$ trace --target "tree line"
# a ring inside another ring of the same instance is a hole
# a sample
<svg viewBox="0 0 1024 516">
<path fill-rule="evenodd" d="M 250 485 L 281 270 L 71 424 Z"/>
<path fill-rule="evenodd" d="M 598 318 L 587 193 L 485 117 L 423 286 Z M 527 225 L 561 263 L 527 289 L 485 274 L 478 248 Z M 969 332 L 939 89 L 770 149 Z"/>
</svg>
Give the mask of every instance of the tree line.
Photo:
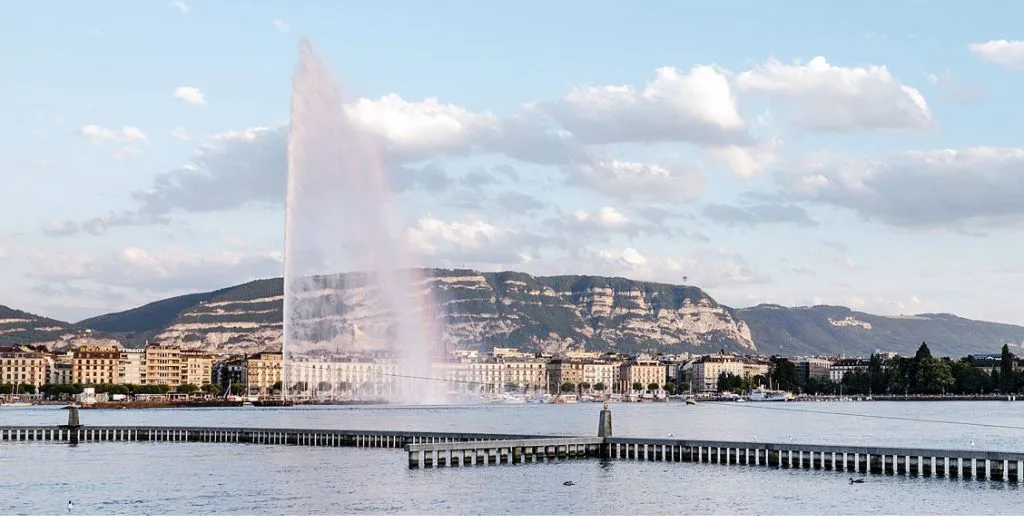
<svg viewBox="0 0 1024 516">
<path fill-rule="evenodd" d="M 726 373 L 719 375 L 718 392 L 744 392 L 760 385 L 770 385 L 776 389 L 815 395 L 971 395 L 1001 393 L 1018 393 L 1024 391 L 1024 374 L 1015 370 L 1016 357 L 1010 352 L 1007 345 L 1003 346 L 998 367 L 988 373 L 976 366 L 976 357 L 968 356 L 955 360 L 948 357 L 934 358 L 926 343 L 922 343 L 913 357 L 895 357 L 886 361 L 876 353 L 870 356 L 866 370 L 846 372 L 840 382 L 813 376 L 801 378 L 794 363 L 783 357 L 772 356 L 768 375 L 746 378 Z"/>
</svg>

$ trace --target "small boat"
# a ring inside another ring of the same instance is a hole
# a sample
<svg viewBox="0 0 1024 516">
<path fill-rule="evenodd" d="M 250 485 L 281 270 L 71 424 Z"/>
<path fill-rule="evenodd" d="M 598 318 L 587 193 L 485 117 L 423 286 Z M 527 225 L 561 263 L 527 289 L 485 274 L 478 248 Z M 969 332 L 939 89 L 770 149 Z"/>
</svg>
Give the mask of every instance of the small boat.
<svg viewBox="0 0 1024 516">
<path fill-rule="evenodd" d="M 7 408 L 29 407 L 33 405 L 32 403 L 19 401 L 0 403 L 0 407 Z"/>
<path fill-rule="evenodd" d="M 685 402 L 687 406 L 688 405 L 696 405 L 697 403 L 695 399 L 691 398 L 687 398 Z"/>
<path fill-rule="evenodd" d="M 789 400 L 789 393 L 783 391 L 766 389 L 763 387 L 758 387 L 750 392 L 747 399 L 752 402 L 784 402 Z"/>
</svg>

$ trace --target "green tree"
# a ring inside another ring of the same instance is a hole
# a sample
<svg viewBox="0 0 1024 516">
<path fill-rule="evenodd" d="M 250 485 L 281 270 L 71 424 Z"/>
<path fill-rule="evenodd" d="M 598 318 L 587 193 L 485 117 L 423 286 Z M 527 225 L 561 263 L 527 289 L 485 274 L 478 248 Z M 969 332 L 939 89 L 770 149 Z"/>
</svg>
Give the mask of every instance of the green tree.
<svg viewBox="0 0 1024 516">
<path fill-rule="evenodd" d="M 597 391 L 604 391 L 606 387 L 604 383 L 602 382 L 598 382 L 592 387 Z"/>
<path fill-rule="evenodd" d="M 868 394 L 873 393 L 881 394 L 887 392 L 887 378 L 883 366 L 883 362 L 880 356 L 876 354 L 872 354 L 869 359 L 868 374 L 870 382 L 870 389 Z"/>
<path fill-rule="evenodd" d="M 317 384 L 317 390 L 322 392 L 325 391 L 329 392 L 331 389 L 332 385 L 330 382 L 326 381 L 322 381 Z"/>
<path fill-rule="evenodd" d="M 865 371 L 849 371 L 844 374 L 841 382 L 843 394 L 856 395 L 866 395 L 871 393 L 872 389 L 872 385 L 870 373 Z"/>
<path fill-rule="evenodd" d="M 643 384 L 640 382 L 633 382 L 632 387 L 633 391 L 639 391 L 643 390 Z"/>
<path fill-rule="evenodd" d="M 216 396 L 220 394 L 220 387 L 217 385 L 208 383 L 201 386 L 200 390 L 211 395 Z"/>
<path fill-rule="evenodd" d="M 190 394 L 194 393 L 199 390 L 199 387 L 193 384 L 182 384 L 177 387 L 176 390 L 179 393 L 186 394 Z"/>
<path fill-rule="evenodd" d="M 575 392 L 576 388 L 575 384 L 571 382 L 566 382 L 561 385 L 560 390 L 563 393 L 570 393 Z"/>
<path fill-rule="evenodd" d="M 769 358 L 771 363 L 768 375 L 770 379 L 774 384 L 777 389 L 794 392 L 798 390 L 800 385 L 798 372 L 795 365 L 787 358 L 775 355 Z"/>
<path fill-rule="evenodd" d="M 586 391 L 590 389 L 591 389 L 591 384 L 588 382 L 581 382 L 579 385 L 579 389 L 582 391 Z"/>
<path fill-rule="evenodd" d="M 1013 366 L 1015 357 L 1009 350 L 1008 345 L 1004 344 L 1001 350 L 1000 370 L 1000 392 L 1007 393 L 1015 391 L 1015 374 Z"/>
<path fill-rule="evenodd" d="M 652 393 L 659 390 L 660 389 L 660 385 L 656 382 L 652 382 L 647 386 L 647 390 Z"/>
<path fill-rule="evenodd" d="M 245 384 L 235 382 L 230 385 L 230 393 L 234 395 L 242 395 L 245 391 Z"/>
<path fill-rule="evenodd" d="M 667 393 L 671 395 L 675 394 L 678 390 L 676 382 L 672 380 L 668 380 L 665 385 L 664 388 Z"/>
</svg>

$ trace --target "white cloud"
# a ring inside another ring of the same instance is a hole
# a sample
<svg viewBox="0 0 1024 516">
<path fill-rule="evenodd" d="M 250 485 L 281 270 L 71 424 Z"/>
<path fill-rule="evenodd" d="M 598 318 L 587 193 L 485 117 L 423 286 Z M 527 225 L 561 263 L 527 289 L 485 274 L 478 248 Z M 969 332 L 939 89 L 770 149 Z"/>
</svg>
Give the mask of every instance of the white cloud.
<svg viewBox="0 0 1024 516">
<path fill-rule="evenodd" d="M 205 95 L 198 88 L 186 86 L 181 86 L 176 88 L 172 92 L 172 96 L 173 98 L 189 104 L 198 105 L 202 105 L 206 104 Z"/>
<path fill-rule="evenodd" d="M 76 130 L 77 134 L 95 145 L 111 142 L 136 143 L 148 143 L 148 138 L 139 128 L 131 126 L 125 126 L 119 130 L 114 130 L 91 124 L 80 127 Z"/>
<path fill-rule="evenodd" d="M 174 0 L 170 2 L 169 1 L 168 6 L 178 10 L 182 14 L 187 14 L 189 11 L 189 6 L 182 0 Z"/>
<path fill-rule="evenodd" d="M 787 172 L 777 176 L 789 199 L 831 204 L 851 209 L 868 219 L 875 219 L 897 227 L 922 229 L 983 230 L 994 224 L 1024 221 L 1024 181 L 1024 148 L 975 148 L 909 151 L 877 159 L 818 156 L 786 167 Z"/>
<path fill-rule="evenodd" d="M 34 278 L 53 285 L 89 286 L 94 285 L 158 293 L 166 293 L 221 288 L 227 284 L 265 277 L 278 276 L 282 273 L 282 254 L 278 251 L 232 251 L 204 254 L 173 247 L 155 251 L 129 245 L 114 253 L 96 257 L 81 253 L 71 254 L 37 253 L 33 262 L 35 266 Z"/>
<path fill-rule="evenodd" d="M 573 221 L 581 228 L 592 228 L 600 231 L 609 232 L 627 232 L 636 227 L 635 224 L 627 217 L 613 207 L 606 206 L 593 213 L 583 210 L 577 210 L 573 212 L 572 217 Z"/>
<path fill-rule="evenodd" d="M 537 108 L 548 114 L 565 129 L 586 143 L 599 144 L 626 142 L 649 142 L 684 141 L 707 145 L 724 145 L 749 142 L 746 122 L 740 113 L 727 76 L 723 71 L 709 66 L 698 66 L 686 73 L 670 67 L 659 68 L 654 79 L 640 91 L 630 85 L 578 87 L 560 101 L 535 104 Z"/>
<path fill-rule="evenodd" d="M 413 252 L 444 264 L 459 262 L 463 265 L 468 264 L 508 264 L 524 262 L 534 251 L 541 238 L 536 235 L 499 227 L 479 218 L 468 217 L 463 221 L 447 221 L 426 215 L 406 230 L 406 240 Z"/>
<path fill-rule="evenodd" d="M 614 160 L 606 160 L 590 163 L 583 163 L 570 167 L 570 183 L 592 189 L 611 198 L 626 200 L 635 200 L 692 201 L 699 197 L 707 186 L 707 181 L 700 169 L 693 165 L 681 164 L 656 164 L 629 162 Z"/>
<path fill-rule="evenodd" d="M 885 66 L 849 67 L 834 66 L 819 56 L 804 64 L 784 64 L 772 58 L 751 70 L 740 73 L 735 80 L 741 90 L 786 100 L 794 104 L 798 113 L 794 121 L 797 125 L 809 130 L 839 132 L 881 129 L 929 129 L 935 126 L 927 102 L 917 89 L 902 83 L 894 77 Z"/>
<path fill-rule="evenodd" d="M 582 266 L 591 269 L 596 274 L 631 277 L 635 279 L 678 284 L 685 275 L 688 284 L 709 288 L 727 287 L 748 284 L 759 284 L 768 282 L 768 277 L 754 269 L 743 257 L 723 248 L 700 250 L 689 256 L 679 257 L 652 258 L 641 253 L 634 248 L 629 247 L 621 249 L 608 248 L 586 253 Z"/>
<path fill-rule="evenodd" d="M 182 141 L 186 141 L 190 140 L 190 136 L 186 129 L 182 127 L 176 127 L 170 131 L 170 135 L 174 138 Z"/>
<path fill-rule="evenodd" d="M 273 22 L 275 29 L 282 33 L 288 33 L 291 28 L 289 24 L 279 19 L 275 19 Z"/>
<path fill-rule="evenodd" d="M 345 106 L 345 112 L 351 122 L 381 139 L 390 152 L 405 160 L 415 161 L 443 153 L 466 153 L 475 145 L 487 139 L 496 139 L 500 133 L 500 121 L 488 113 L 477 114 L 455 105 L 441 103 L 437 98 L 428 98 L 418 102 L 410 102 L 395 94 L 390 94 L 376 100 L 362 99 Z"/>
<path fill-rule="evenodd" d="M 981 59 L 1010 68 L 1017 69 L 1024 69 L 1024 41 L 1020 40 L 1004 40 L 992 40 L 981 43 L 973 43 L 968 45 L 968 49 Z"/>
</svg>

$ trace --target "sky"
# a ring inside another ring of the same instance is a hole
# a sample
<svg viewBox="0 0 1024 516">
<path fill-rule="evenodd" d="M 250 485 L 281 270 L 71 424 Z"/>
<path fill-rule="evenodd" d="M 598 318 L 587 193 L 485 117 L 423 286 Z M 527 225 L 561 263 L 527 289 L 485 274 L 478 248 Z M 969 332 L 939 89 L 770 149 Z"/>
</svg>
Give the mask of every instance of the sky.
<svg viewBox="0 0 1024 516">
<path fill-rule="evenodd" d="M 419 265 L 550 274 L 599 274 L 698 286 L 729 306 L 836 304 L 883 315 L 947 312 L 978 319 L 1024 324 L 1017 297 L 1024 289 L 1024 132 L 1024 40 L 1020 2 L 895 1 L 835 2 L 520 1 L 224 2 L 210 0 L 75 2 L 6 0 L 0 8 L 0 137 L 6 143 L 0 157 L 0 304 L 71 322 L 188 292 L 209 290 L 282 273 L 288 130 L 292 78 L 302 38 L 308 38 L 341 86 L 346 103 L 342 112 L 378 149 L 400 209 L 401 237 Z"/>
</svg>

